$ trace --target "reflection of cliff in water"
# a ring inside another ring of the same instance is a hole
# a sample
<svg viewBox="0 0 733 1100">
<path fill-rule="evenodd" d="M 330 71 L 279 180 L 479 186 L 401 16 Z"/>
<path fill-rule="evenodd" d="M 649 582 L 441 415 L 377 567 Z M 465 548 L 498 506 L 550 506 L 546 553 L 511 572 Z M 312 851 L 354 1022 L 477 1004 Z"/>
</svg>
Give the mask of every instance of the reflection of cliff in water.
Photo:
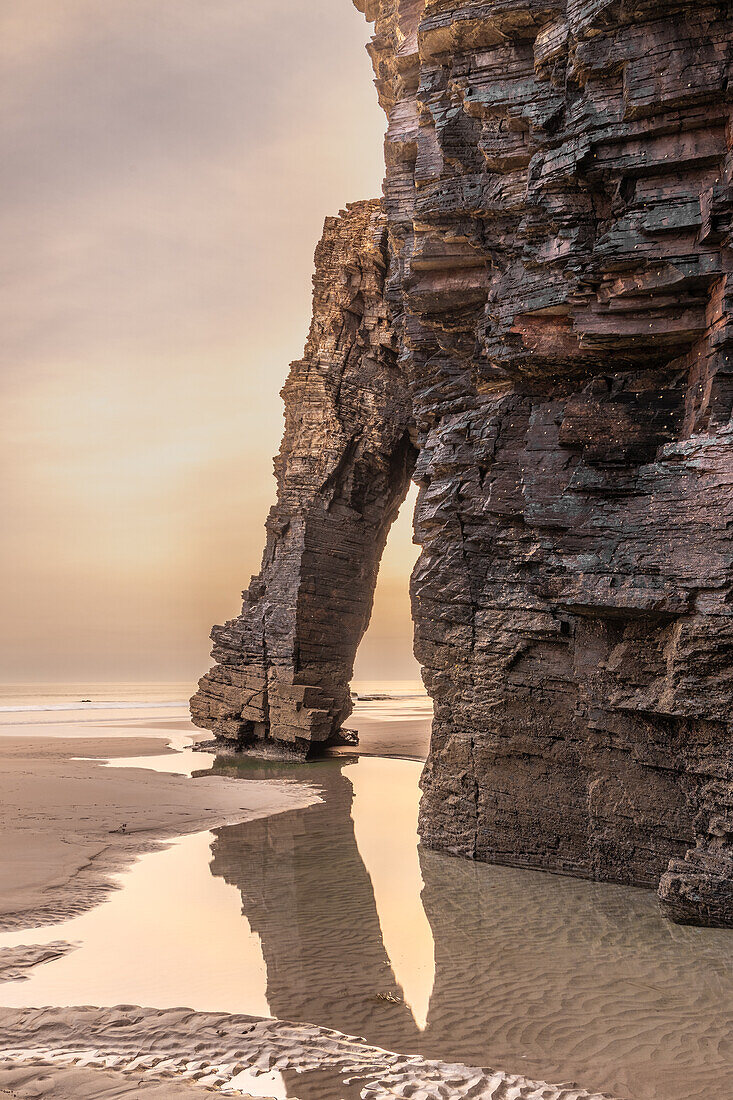
<svg viewBox="0 0 733 1100">
<path fill-rule="evenodd" d="M 466 861 L 433 851 L 419 850 L 424 887 L 422 898 L 434 937 L 436 971 L 424 1040 L 427 1051 L 474 1064 L 480 1062 L 548 1081 L 574 1080 L 584 1087 L 640 1100 L 707 1100 L 729 1076 L 733 1057 L 733 970 L 730 931 L 674 927 L 661 917 L 655 897 L 643 890 Z"/>
<path fill-rule="evenodd" d="M 733 972 L 730 961 L 730 932 L 675 927 L 660 918 L 655 898 L 646 891 L 464 861 L 431 851 L 419 852 L 423 903 L 434 945 L 435 977 L 424 1031 L 403 999 L 395 968 L 408 988 L 415 975 L 399 969 L 385 922 L 384 884 L 374 849 L 357 848 L 360 820 L 352 821 L 353 784 L 364 796 L 365 778 L 374 785 L 368 796 L 372 814 L 381 814 L 387 835 L 401 828 L 378 771 L 341 770 L 357 758 L 340 758 L 306 766 L 221 760 L 219 769 L 244 776 L 305 780 L 323 789 L 323 803 L 218 831 L 211 871 L 240 890 L 244 915 L 260 937 L 267 970 L 267 996 L 271 1012 L 280 1018 L 307 1021 L 358 1036 L 387 1049 L 499 1068 L 547 1081 L 576 1080 L 585 1087 L 642 1100 L 703 1100 L 728 1075 L 733 1054 Z M 307 1100 L 350 1095 L 338 1081 L 286 1079 L 293 1094 Z M 395 852 L 385 843 L 383 864 L 394 864 Z"/>
<path fill-rule="evenodd" d="M 306 772 L 294 765 L 237 761 L 238 774 L 252 778 L 303 778 L 322 789 L 324 800 L 309 807 L 219 830 L 213 849 L 212 873 L 240 889 L 244 912 L 253 930 L 260 936 L 267 969 L 267 998 L 273 1015 L 295 1021 L 307 1021 L 365 1038 L 371 1043 L 393 1049 L 417 1051 L 418 1029 L 396 980 L 384 946 L 372 886 L 357 847 L 351 813 L 353 787 L 341 769 L 355 758 L 340 758 L 308 765 Z M 217 760 L 216 771 L 229 771 L 231 759 Z"/>
</svg>

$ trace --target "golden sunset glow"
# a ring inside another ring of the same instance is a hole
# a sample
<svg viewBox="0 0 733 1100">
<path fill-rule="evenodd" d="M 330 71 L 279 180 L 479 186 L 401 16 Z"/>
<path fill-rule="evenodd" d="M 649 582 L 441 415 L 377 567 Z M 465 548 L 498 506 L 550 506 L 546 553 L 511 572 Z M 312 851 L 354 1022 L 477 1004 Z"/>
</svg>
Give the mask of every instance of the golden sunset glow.
<svg viewBox="0 0 733 1100">
<path fill-rule="evenodd" d="M 345 0 L 269 0 L 261 5 L 234 0 L 66 0 L 8 0 L 0 14 L 0 52 L 5 84 L 1 114 L 4 249 L 2 490 L 3 680 L 193 679 L 207 669 L 210 626 L 238 612 L 240 591 L 260 566 L 264 519 L 274 496 L 271 458 L 278 446 L 283 423 L 279 393 L 290 361 L 300 356 L 309 320 L 312 255 L 324 218 L 351 200 L 381 193 L 383 118 L 374 93 L 363 18 Z M 407 515 L 403 515 L 386 553 L 373 621 L 356 666 L 360 677 L 413 677 L 407 581 L 415 554 Z"/>
</svg>

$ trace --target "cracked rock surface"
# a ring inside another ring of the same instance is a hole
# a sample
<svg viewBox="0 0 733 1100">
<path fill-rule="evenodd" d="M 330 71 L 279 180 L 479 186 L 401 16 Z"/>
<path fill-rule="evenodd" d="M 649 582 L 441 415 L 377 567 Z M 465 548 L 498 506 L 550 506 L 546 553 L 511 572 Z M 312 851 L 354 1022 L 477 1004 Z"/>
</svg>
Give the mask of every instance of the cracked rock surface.
<svg viewBox="0 0 733 1100">
<path fill-rule="evenodd" d="M 295 365 L 285 389 L 286 427 L 263 570 L 247 594 L 242 617 L 214 631 L 216 665 L 193 700 L 194 720 L 240 745 L 267 744 L 302 755 L 334 739 L 349 710 L 348 681 L 356 646 L 367 623 L 379 555 L 411 472 L 420 488 L 414 527 L 422 552 L 412 579 L 416 653 L 436 709 L 421 811 L 422 842 L 463 856 L 655 888 L 666 916 L 682 922 L 733 926 L 733 369 L 731 365 L 731 111 L 729 85 L 733 21 L 727 4 L 664 0 L 355 0 L 375 28 L 370 48 L 379 97 L 387 115 L 385 202 L 352 206 L 340 220 L 329 220 L 317 255 L 313 326 L 303 362 Z"/>
</svg>

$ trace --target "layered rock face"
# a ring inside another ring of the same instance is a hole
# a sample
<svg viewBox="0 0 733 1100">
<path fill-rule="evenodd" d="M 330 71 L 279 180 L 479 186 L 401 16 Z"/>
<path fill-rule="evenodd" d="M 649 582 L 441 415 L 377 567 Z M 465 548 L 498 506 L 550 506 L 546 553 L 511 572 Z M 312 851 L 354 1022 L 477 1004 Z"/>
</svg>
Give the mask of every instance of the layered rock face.
<svg viewBox="0 0 733 1100">
<path fill-rule="evenodd" d="M 412 580 L 416 651 L 436 710 L 424 784 L 420 829 L 424 844 L 474 858 L 658 888 L 664 911 L 675 920 L 733 925 L 733 370 L 731 365 L 733 161 L 729 82 L 733 25 L 728 5 L 667 0 L 354 0 L 376 27 L 370 47 L 380 100 L 388 116 L 384 218 L 372 203 L 327 226 L 316 278 L 314 325 L 305 358 L 286 385 L 286 437 L 278 464 L 279 502 L 270 519 L 266 560 L 239 619 L 215 632 L 217 668 L 205 678 L 193 709 L 198 722 L 242 743 L 261 737 L 306 748 L 333 738 L 349 707 L 346 680 L 366 620 L 379 555 L 418 448 L 416 536 L 423 550 Z M 353 485 L 368 485 L 367 503 Z"/>
<path fill-rule="evenodd" d="M 733 29 L 727 5 L 639 0 L 495 0 L 491 3 L 436 0 L 369 1 L 366 14 L 377 21 L 371 48 L 381 102 L 388 113 L 386 209 L 398 272 L 393 295 L 403 313 L 403 354 L 418 432 L 416 533 L 423 550 L 412 580 L 416 649 L 435 708 L 431 753 L 424 777 L 421 829 L 424 844 L 475 858 L 656 887 L 669 917 L 703 923 L 733 923 L 733 452 L 731 344 L 730 218 L 733 207 L 729 78 Z"/>
<path fill-rule="evenodd" d="M 389 265 L 385 221 L 378 201 L 351 204 L 338 218 L 328 218 L 315 257 L 313 319 L 303 359 L 293 363 L 282 394 L 285 405 L 285 432 L 275 465 L 279 497 L 267 520 L 267 541 L 260 574 L 252 579 L 239 617 L 212 630 L 214 667 L 201 681 L 190 706 L 194 722 L 239 748 L 302 757 L 342 738 L 342 724 L 351 711 L 350 682 L 356 649 L 369 620 L 378 565 L 390 525 L 407 491 L 415 456 L 404 376 L 397 367 L 396 338 L 382 294 Z"/>
</svg>

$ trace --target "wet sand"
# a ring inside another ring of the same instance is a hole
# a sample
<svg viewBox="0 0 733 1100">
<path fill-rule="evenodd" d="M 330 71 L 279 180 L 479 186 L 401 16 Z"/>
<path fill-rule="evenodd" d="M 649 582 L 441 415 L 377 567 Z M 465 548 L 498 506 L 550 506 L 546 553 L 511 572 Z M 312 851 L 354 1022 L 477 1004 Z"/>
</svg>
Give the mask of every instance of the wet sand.
<svg viewBox="0 0 733 1100">
<path fill-rule="evenodd" d="M 0 1100 L 93 1100 L 119 1100 L 143 1096 L 148 1100 L 195 1100 L 206 1097 L 211 1098 L 212 1092 L 204 1086 L 198 1087 L 188 1081 L 181 1080 L 161 1081 L 141 1073 L 131 1078 L 114 1071 L 74 1067 L 63 1067 L 39 1060 L 32 1063 L 13 1063 L 0 1059 Z"/>
<path fill-rule="evenodd" d="M 21 715 L 14 732 L 0 718 L 0 834 L 13 858 L 0 871 L 0 928 L 20 929 L 68 919 L 108 898 L 112 876 L 147 851 L 154 862 L 175 851 L 153 852 L 168 838 L 217 828 L 210 874 L 241 893 L 242 915 L 261 942 L 267 968 L 267 1004 L 253 1010 L 279 1017 L 247 1016 L 217 997 L 198 1008 L 232 1008 L 231 1013 L 174 1008 L 0 1008 L 0 1098 L 148 1097 L 175 1100 L 214 1092 L 292 1100 L 355 1100 L 370 1097 L 441 1097 L 445 1100 L 586 1100 L 604 1095 L 660 1098 L 656 1087 L 676 1065 L 691 1091 L 672 1090 L 667 1096 L 700 1096 L 697 1013 L 709 1007 L 690 993 L 690 1043 L 659 1060 L 653 1036 L 665 1045 L 680 1034 L 680 1013 L 667 1013 L 667 1003 L 640 1005 L 650 1016 L 649 1034 L 637 1041 L 622 1028 L 602 986 L 618 963 L 619 920 L 605 918 L 608 889 L 566 879 L 475 865 L 416 851 L 410 833 L 417 788 L 396 774 L 417 764 L 350 758 L 304 767 L 241 762 L 247 780 L 232 778 L 232 760 L 219 761 L 219 774 L 193 779 L 163 770 L 209 766 L 205 753 L 172 754 L 166 741 L 194 731 L 183 712 L 159 710 L 137 713 Z M 360 703 L 350 724 L 360 729 L 360 755 L 425 759 L 430 725 L 424 700 L 400 706 L 377 700 Z M 38 1000 L 26 978 L 72 964 L 80 954 L 53 928 L 40 945 L 20 931 L 0 953 L 0 981 L 17 981 L 4 1004 L 69 1004 L 49 990 Z M 641 965 L 640 951 L 666 962 L 654 927 L 628 954 L 644 979 L 636 1000 L 667 996 L 658 987 L 667 972 Z M 590 912 L 589 921 L 569 921 L 569 945 L 543 912 L 555 893 L 563 895 L 553 912 Z M 633 903 L 638 892 L 616 891 L 612 900 L 636 930 L 654 919 Z M 109 1001 L 75 985 L 69 998 L 109 1005 L 150 996 L 135 983 Z M 720 1082 L 720 1029 L 707 1025 L 711 1081 Z M 645 1046 L 651 1075 L 627 1077 L 622 1065 Z M 675 958 L 689 974 L 700 953 L 685 941 L 675 945 Z M 544 1084 L 577 1075 L 587 1088 Z M 478 1069 L 484 1058 L 508 1071 Z M 221 931 L 203 920 L 200 935 Z M 626 1021 L 639 1034 L 638 1012 Z M 321 963 L 330 958 L 330 979 Z"/>
<path fill-rule="evenodd" d="M 244 785 L 223 777 L 192 778 L 140 768 L 108 768 L 100 761 L 79 758 L 90 757 L 114 758 L 156 756 L 167 753 L 167 740 L 111 725 L 89 729 L 80 737 L 78 726 L 70 732 L 67 721 L 38 727 L 24 722 L 21 733 L 3 723 L 0 738 L 0 828 L 3 856 L 0 866 L 0 929 L 28 927 L 65 920 L 102 900 L 112 886 L 109 876 L 126 868 L 136 856 L 168 838 L 295 808 L 318 798 L 314 791 L 287 782 L 271 781 Z"/>
<path fill-rule="evenodd" d="M 426 695 L 410 695 L 389 699 L 376 693 L 372 695 L 367 694 L 355 701 L 354 711 L 345 724 L 356 730 L 359 736 L 359 742 L 355 749 L 361 755 L 373 755 L 389 758 L 398 758 L 424 761 L 428 755 L 432 717 L 432 703 Z M 335 752 L 347 755 L 355 750 L 346 747 Z"/>
<path fill-rule="evenodd" d="M 21 981 L 28 980 L 30 972 L 36 966 L 62 958 L 76 948 L 74 944 L 60 940 L 42 944 L 13 946 L 0 949 L 0 982 Z"/>
<path fill-rule="evenodd" d="M 102 902 L 117 885 L 111 877 L 127 869 L 138 856 L 159 847 L 166 839 L 302 807 L 318 799 L 316 792 L 291 783 L 265 780 L 251 785 L 220 777 L 196 777 L 147 769 L 144 764 L 170 755 L 173 767 L 176 755 L 167 740 L 176 728 L 196 733 L 186 717 L 164 719 L 168 703 L 149 708 L 70 709 L 72 702 L 54 700 L 50 710 L 4 712 L 0 717 L 0 930 L 60 923 Z M 107 1100 L 143 1095 L 151 1100 L 179 1100 L 212 1094 L 209 1088 L 178 1077 L 168 1082 L 143 1072 L 131 1076 L 97 1067 L 53 1065 L 35 1057 L 32 1061 L 3 1058 L 0 1053 L 0 1099 Z M 74 951 L 76 944 L 55 940 L 45 944 L 30 943 L 0 951 L 0 983 L 26 980 L 33 969 Z M 141 767 L 109 768 L 105 763 L 140 757 Z M 0 1047 L 7 1047 L 8 1034 L 0 1021 Z M 205 769 L 208 759 L 203 753 L 196 763 Z"/>
<path fill-rule="evenodd" d="M 0 1032 L 4 1037 L 4 1054 L 16 1073 L 30 1059 L 65 1068 L 76 1063 L 90 1073 L 113 1068 L 130 1078 L 129 1092 L 117 1091 L 111 1096 L 137 1095 L 137 1080 L 166 1076 L 205 1085 L 219 1092 L 247 1093 L 247 1083 L 264 1074 L 268 1086 L 256 1093 L 282 1100 L 385 1100 L 407 1096 L 419 1100 L 556 1100 L 604 1100 L 603 1096 L 570 1084 L 555 1086 L 494 1070 L 391 1053 L 353 1037 L 318 1026 L 219 1013 L 194 1013 L 185 1009 L 161 1011 L 128 1006 L 107 1008 L 0 1010 Z M 186 1093 L 169 1093 L 173 1100 Z"/>
<path fill-rule="evenodd" d="M 359 732 L 359 744 L 355 747 L 346 747 L 335 750 L 337 755 L 351 755 L 355 750 L 361 755 L 372 755 L 387 758 L 397 758 L 424 761 L 428 755 L 431 718 L 416 718 L 397 721 L 393 725 L 367 715 L 354 717 L 348 724 Z"/>
</svg>

